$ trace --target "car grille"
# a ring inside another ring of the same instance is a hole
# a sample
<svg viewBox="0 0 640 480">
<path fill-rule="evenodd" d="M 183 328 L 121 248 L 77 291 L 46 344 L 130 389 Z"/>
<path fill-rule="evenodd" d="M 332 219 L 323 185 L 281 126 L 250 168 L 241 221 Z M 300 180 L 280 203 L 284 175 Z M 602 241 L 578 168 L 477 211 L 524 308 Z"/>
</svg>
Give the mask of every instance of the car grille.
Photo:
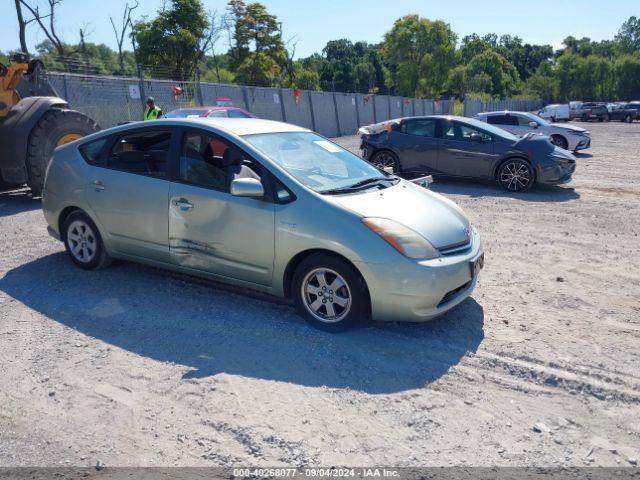
<svg viewBox="0 0 640 480">
<path fill-rule="evenodd" d="M 444 296 L 437 306 L 438 307 L 440 307 L 452 300 L 461 292 L 465 290 L 469 287 L 472 282 L 472 280 L 460 286 L 455 289 L 450 291 L 444 295 Z"/>
<path fill-rule="evenodd" d="M 443 256 L 447 256 L 465 253 L 470 250 L 472 245 L 470 240 L 465 240 L 465 241 L 455 244 L 442 247 L 438 249 L 439 253 Z"/>
</svg>

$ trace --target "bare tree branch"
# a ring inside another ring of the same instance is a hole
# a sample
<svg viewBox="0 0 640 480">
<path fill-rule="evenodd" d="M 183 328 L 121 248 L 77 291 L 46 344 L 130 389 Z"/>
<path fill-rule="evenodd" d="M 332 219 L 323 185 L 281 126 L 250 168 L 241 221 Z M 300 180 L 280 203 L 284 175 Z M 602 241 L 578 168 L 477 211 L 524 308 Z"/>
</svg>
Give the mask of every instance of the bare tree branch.
<svg viewBox="0 0 640 480">
<path fill-rule="evenodd" d="M 65 50 L 64 45 L 60 40 L 55 31 L 55 7 L 63 1 L 61 0 L 47 0 L 49 5 L 49 14 L 45 15 L 40 14 L 38 5 L 32 6 L 25 0 L 18 0 L 20 4 L 26 8 L 31 13 L 33 17 L 29 22 L 35 20 L 48 38 L 52 43 L 58 52 L 59 55 L 65 55 Z M 49 20 L 49 28 L 45 25 L 44 20 L 48 18 Z"/>
<path fill-rule="evenodd" d="M 112 16 L 110 19 L 115 35 L 118 48 L 118 53 L 120 68 L 120 73 L 124 74 L 124 68 L 123 45 L 127 30 L 133 26 L 133 23 L 131 17 L 132 13 L 139 5 L 138 1 L 136 0 L 134 5 L 130 6 L 126 2 L 122 18 L 121 29 L 118 30 Z"/>
<path fill-rule="evenodd" d="M 17 17 L 19 25 L 19 37 L 20 41 L 21 51 L 28 54 L 28 49 L 26 41 L 26 27 L 30 21 L 25 21 L 23 16 L 22 11 L 20 0 L 15 0 L 15 4 Z"/>
</svg>

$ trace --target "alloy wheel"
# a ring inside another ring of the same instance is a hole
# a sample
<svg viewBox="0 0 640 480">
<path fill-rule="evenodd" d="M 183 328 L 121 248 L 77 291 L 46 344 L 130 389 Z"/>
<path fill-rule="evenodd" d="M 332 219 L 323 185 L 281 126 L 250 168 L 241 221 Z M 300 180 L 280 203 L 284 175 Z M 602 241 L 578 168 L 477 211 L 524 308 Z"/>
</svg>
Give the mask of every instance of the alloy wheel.
<svg viewBox="0 0 640 480">
<path fill-rule="evenodd" d="M 521 161 L 509 161 L 500 169 L 500 182 L 503 187 L 511 191 L 524 191 L 529 187 L 532 181 L 532 177 L 531 170 L 528 165 Z"/>
<path fill-rule="evenodd" d="M 397 169 L 396 161 L 394 156 L 391 153 L 384 151 L 375 154 L 371 161 L 372 164 L 380 169 L 391 167 L 395 173 Z"/>
<path fill-rule="evenodd" d="M 302 291 L 302 296 L 305 307 L 312 316 L 322 322 L 329 323 L 335 323 L 340 321 L 348 315 L 352 304 L 352 298 L 350 289 L 346 281 L 340 274 L 333 270 L 326 268 L 316 268 L 308 273 L 304 278 L 301 285 Z"/>
<path fill-rule="evenodd" d="M 74 220 L 69 226 L 67 233 L 67 240 L 70 252 L 74 257 L 77 260 L 82 263 L 88 263 L 92 261 L 96 254 L 98 246 L 96 236 L 91 227 L 85 222 L 81 220 Z"/>
</svg>

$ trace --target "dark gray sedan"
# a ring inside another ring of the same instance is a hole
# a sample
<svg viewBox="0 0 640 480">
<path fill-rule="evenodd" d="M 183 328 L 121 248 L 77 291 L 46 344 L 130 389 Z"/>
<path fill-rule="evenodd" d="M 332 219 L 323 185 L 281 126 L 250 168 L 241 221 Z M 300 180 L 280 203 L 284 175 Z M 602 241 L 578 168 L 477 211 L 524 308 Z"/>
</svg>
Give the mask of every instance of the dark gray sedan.
<svg viewBox="0 0 640 480">
<path fill-rule="evenodd" d="M 402 118 L 360 128 L 362 157 L 380 168 L 391 169 L 396 173 L 415 173 L 497 180 L 500 186 L 509 191 L 526 191 L 536 183 L 560 184 L 569 182 L 576 166 L 575 157 L 570 153 L 553 145 L 548 136 L 529 134 L 519 138 L 504 130 L 473 119 L 450 116 L 426 116 Z"/>
</svg>

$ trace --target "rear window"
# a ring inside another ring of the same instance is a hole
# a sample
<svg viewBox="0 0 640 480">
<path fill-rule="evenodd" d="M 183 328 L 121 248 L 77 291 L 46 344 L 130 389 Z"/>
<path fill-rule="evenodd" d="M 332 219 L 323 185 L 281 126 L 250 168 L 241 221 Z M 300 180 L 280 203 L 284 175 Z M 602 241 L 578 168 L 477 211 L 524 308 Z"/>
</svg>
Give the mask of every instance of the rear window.
<svg viewBox="0 0 640 480">
<path fill-rule="evenodd" d="M 80 153 L 87 163 L 91 165 L 104 166 L 106 165 L 106 155 L 104 155 L 105 146 L 107 142 L 106 138 L 101 139 L 97 140 L 81 145 L 79 148 Z"/>
</svg>

